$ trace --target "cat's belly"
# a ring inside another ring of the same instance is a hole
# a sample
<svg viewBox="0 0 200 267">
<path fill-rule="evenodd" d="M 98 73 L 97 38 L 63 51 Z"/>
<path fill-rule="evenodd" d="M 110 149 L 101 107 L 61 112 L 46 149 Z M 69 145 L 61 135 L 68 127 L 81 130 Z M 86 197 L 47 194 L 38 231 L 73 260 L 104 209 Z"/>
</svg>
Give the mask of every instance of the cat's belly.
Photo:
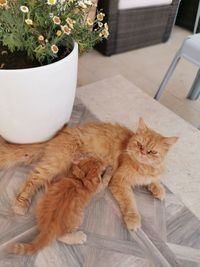
<svg viewBox="0 0 200 267">
<path fill-rule="evenodd" d="M 81 152 L 83 153 L 87 153 L 92 155 L 102 160 L 105 165 L 109 165 L 116 169 L 118 164 L 118 158 L 119 154 L 116 150 L 115 153 L 110 147 L 106 147 L 104 144 L 104 147 L 100 146 L 93 146 L 92 143 L 89 145 L 85 145 L 81 148 Z"/>
<path fill-rule="evenodd" d="M 112 166 L 113 170 L 116 170 L 118 165 L 118 163 L 117 156 L 106 155 L 104 154 L 99 153 L 95 153 L 96 156 L 102 160 L 105 166 Z"/>
</svg>

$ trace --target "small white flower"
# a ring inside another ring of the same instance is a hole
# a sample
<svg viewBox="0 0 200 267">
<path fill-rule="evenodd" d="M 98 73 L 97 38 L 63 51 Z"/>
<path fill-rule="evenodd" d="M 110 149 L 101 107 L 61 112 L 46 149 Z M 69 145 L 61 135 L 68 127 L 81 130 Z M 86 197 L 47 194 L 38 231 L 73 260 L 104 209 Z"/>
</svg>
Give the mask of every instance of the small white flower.
<svg viewBox="0 0 200 267">
<path fill-rule="evenodd" d="M 104 27 L 108 32 L 109 28 L 108 23 L 105 23 L 104 26 Z"/>
<path fill-rule="evenodd" d="M 85 0 L 84 3 L 89 6 L 91 6 L 93 4 L 91 0 Z"/>
<path fill-rule="evenodd" d="M 58 16 L 54 16 L 53 19 L 54 24 L 59 25 L 60 25 L 61 21 L 59 17 Z"/>
<path fill-rule="evenodd" d="M 67 18 L 66 21 L 69 27 L 72 29 L 74 28 L 74 25 L 76 22 L 70 18 Z"/>
<path fill-rule="evenodd" d="M 57 46 L 55 44 L 51 46 L 51 51 L 55 54 L 57 54 L 59 50 Z"/>
<path fill-rule="evenodd" d="M 63 33 L 59 30 L 57 30 L 56 34 L 59 38 L 62 34 Z"/>
<path fill-rule="evenodd" d="M 50 5 L 55 5 L 57 2 L 57 0 L 47 0 L 47 4 Z"/>
<path fill-rule="evenodd" d="M 98 25 L 100 28 L 103 27 L 103 23 L 102 22 L 98 22 Z"/>
<path fill-rule="evenodd" d="M 97 19 L 100 21 L 103 21 L 105 14 L 101 12 L 97 15 Z"/>
<path fill-rule="evenodd" d="M 49 13 L 49 17 L 52 18 L 54 17 L 54 14 L 53 13 Z"/>
<path fill-rule="evenodd" d="M 61 28 L 65 34 L 70 35 L 71 31 L 71 29 L 67 26 L 69 25 L 63 25 L 65 26 L 61 26 Z"/>
<path fill-rule="evenodd" d="M 107 39 L 109 35 L 109 31 L 104 28 L 100 34 L 99 35 L 99 36 Z"/>
<path fill-rule="evenodd" d="M 28 13 L 29 11 L 28 7 L 26 6 L 20 6 L 20 10 L 24 13 Z"/>
<path fill-rule="evenodd" d="M 39 42 L 43 42 L 44 40 L 44 36 L 43 35 L 39 35 L 38 38 L 38 39 Z"/>
<path fill-rule="evenodd" d="M 31 25 L 33 25 L 33 21 L 30 19 L 25 19 L 26 24 Z"/>
<path fill-rule="evenodd" d="M 93 20 L 90 18 L 87 19 L 87 24 L 88 26 L 92 26 L 93 24 Z"/>
<path fill-rule="evenodd" d="M 86 9 L 87 8 L 86 4 L 82 1 L 79 1 L 78 4 L 81 8 Z"/>
</svg>

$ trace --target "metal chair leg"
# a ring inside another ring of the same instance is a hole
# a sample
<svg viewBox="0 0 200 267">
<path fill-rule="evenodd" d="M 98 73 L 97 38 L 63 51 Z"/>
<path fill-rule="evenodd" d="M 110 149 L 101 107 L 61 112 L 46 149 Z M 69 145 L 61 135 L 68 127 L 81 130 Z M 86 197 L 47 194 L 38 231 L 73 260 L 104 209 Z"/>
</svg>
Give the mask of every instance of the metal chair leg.
<svg viewBox="0 0 200 267">
<path fill-rule="evenodd" d="M 175 56 L 173 60 L 164 77 L 159 87 L 159 88 L 154 97 L 154 99 L 158 100 L 163 92 L 167 84 L 175 69 L 181 57 L 180 50 L 179 50 Z"/>
<path fill-rule="evenodd" d="M 188 99 L 193 100 L 197 100 L 200 95 L 200 68 L 197 73 L 196 77 L 190 90 L 187 96 Z"/>
</svg>

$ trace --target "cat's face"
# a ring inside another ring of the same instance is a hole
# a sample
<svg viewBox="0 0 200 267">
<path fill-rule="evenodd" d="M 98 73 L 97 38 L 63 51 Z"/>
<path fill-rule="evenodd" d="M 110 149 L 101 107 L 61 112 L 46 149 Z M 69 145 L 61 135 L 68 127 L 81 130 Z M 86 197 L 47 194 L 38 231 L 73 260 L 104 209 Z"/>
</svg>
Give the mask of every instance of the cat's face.
<svg viewBox="0 0 200 267">
<path fill-rule="evenodd" d="M 139 123 L 139 125 L 136 133 L 130 140 L 127 147 L 127 151 L 129 155 L 136 158 L 139 162 L 150 165 L 155 166 L 161 164 L 165 158 L 166 155 L 172 145 L 176 142 L 178 138 L 176 137 L 165 137 L 148 128 L 145 124 L 142 118 L 140 118 Z"/>
</svg>

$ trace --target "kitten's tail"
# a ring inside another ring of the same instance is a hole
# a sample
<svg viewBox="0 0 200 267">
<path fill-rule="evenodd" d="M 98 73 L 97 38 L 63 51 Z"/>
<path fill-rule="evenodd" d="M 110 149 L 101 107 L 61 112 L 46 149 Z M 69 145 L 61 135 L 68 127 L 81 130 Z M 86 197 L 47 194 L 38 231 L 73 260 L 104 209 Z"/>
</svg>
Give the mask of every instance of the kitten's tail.
<svg viewBox="0 0 200 267">
<path fill-rule="evenodd" d="M 34 254 L 45 247 L 54 239 L 54 235 L 53 231 L 48 231 L 50 232 L 41 233 L 30 243 L 20 243 L 12 244 L 7 248 L 8 252 L 14 254 L 23 256 L 24 255 L 30 256 Z"/>
<path fill-rule="evenodd" d="M 6 143 L 0 143 L 0 169 L 7 168 L 23 164 L 27 165 L 33 162 L 38 160 L 42 157 L 44 149 L 44 144 L 21 145 L 18 145 Z"/>
</svg>

